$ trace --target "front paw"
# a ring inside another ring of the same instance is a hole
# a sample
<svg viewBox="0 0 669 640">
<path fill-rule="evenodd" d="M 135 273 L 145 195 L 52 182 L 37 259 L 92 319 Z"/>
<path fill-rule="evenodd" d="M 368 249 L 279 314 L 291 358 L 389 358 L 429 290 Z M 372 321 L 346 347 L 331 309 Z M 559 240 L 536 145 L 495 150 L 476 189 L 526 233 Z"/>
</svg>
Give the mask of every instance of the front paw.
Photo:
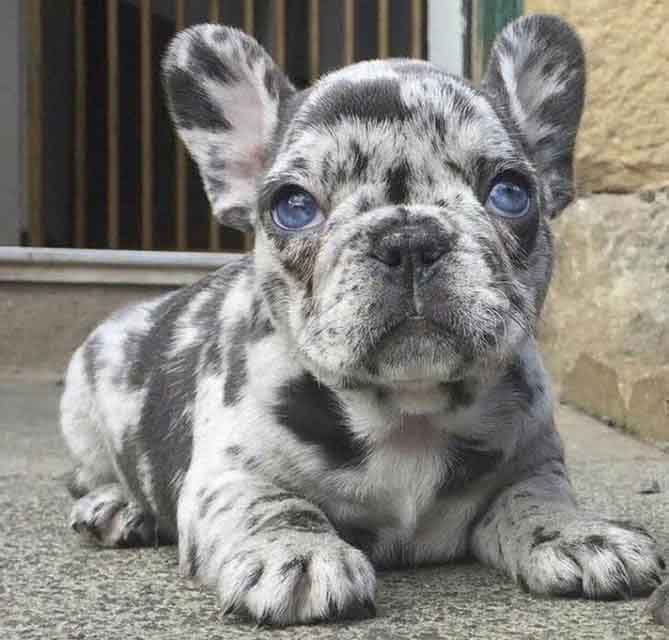
<svg viewBox="0 0 669 640">
<path fill-rule="evenodd" d="M 653 621 L 662 625 L 669 626 L 669 581 L 661 585 L 652 595 L 647 605 L 647 611 L 650 612 Z"/>
<path fill-rule="evenodd" d="M 222 564 L 217 582 L 222 605 L 229 612 L 235 611 L 245 613 L 260 623 L 280 625 L 339 619 L 369 617 L 374 616 L 375 573 L 369 561 L 363 553 L 333 535 L 316 536 L 292 534 L 289 539 L 251 539 L 248 544 L 234 551 Z"/>
<path fill-rule="evenodd" d="M 628 522 L 604 520 L 582 520 L 577 519 L 561 525 L 539 524 L 533 529 L 530 543 L 520 564 L 517 579 L 523 588 L 537 594 L 565 596 L 578 596 L 595 599 L 617 599 L 648 595 L 660 582 L 660 570 L 665 567 L 654 540 L 642 527 Z"/>
</svg>

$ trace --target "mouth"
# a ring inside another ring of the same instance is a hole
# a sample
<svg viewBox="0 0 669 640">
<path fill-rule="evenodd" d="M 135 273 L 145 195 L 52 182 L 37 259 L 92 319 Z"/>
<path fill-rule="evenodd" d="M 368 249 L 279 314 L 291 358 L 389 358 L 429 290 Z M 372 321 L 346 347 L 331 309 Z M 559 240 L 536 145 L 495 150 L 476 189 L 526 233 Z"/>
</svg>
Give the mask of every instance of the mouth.
<svg viewBox="0 0 669 640">
<path fill-rule="evenodd" d="M 386 326 L 381 334 L 368 347 L 367 367 L 369 371 L 388 379 L 405 383 L 421 383 L 438 377 L 442 379 L 447 370 L 454 369 L 453 364 L 460 361 L 455 344 L 455 336 L 444 326 L 419 313 L 411 313 L 397 320 L 390 326 Z"/>
</svg>

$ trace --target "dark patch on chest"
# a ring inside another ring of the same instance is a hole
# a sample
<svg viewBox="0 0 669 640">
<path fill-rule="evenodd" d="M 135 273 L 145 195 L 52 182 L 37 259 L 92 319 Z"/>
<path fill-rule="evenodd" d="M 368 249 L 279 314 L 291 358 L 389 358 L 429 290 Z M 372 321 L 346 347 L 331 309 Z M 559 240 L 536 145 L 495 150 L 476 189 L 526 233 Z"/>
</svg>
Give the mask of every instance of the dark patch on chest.
<svg viewBox="0 0 669 640">
<path fill-rule="evenodd" d="M 301 441 L 307 444 L 318 445 L 330 464 L 337 466 L 354 466 L 360 463 L 365 453 L 364 449 L 354 438 L 348 426 L 345 414 L 335 393 L 325 385 L 320 385 L 311 374 L 305 373 L 300 377 L 289 382 L 280 388 L 274 414 L 281 425 L 288 429 Z"/>
<path fill-rule="evenodd" d="M 446 455 L 449 461 L 450 470 L 440 490 L 442 494 L 464 490 L 484 476 L 497 470 L 503 461 L 503 454 L 500 450 L 485 448 L 485 442 L 474 438 L 464 438 L 451 436 L 448 442 Z"/>
</svg>

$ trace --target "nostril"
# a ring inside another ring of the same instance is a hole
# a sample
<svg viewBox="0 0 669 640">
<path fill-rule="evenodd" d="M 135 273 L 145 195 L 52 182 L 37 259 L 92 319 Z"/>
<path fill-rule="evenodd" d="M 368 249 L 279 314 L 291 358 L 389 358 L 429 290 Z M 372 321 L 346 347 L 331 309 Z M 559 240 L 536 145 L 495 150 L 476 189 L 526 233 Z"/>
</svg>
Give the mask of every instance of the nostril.
<svg viewBox="0 0 669 640">
<path fill-rule="evenodd" d="M 399 247 L 393 246 L 388 247 L 380 247 L 373 251 L 372 250 L 371 256 L 375 259 L 390 267 L 399 267 L 402 263 L 402 253 Z"/>
<path fill-rule="evenodd" d="M 446 247 L 440 246 L 435 246 L 433 247 L 425 248 L 419 252 L 419 258 L 421 263 L 425 266 L 429 266 L 437 262 L 446 252 Z"/>
</svg>

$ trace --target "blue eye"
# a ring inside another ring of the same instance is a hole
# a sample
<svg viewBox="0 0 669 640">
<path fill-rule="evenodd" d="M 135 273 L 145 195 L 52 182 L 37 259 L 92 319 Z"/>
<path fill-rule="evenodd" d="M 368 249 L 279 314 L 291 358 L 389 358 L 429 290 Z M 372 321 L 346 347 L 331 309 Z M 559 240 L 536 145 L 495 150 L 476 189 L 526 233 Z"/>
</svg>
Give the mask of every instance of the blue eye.
<svg viewBox="0 0 669 640">
<path fill-rule="evenodd" d="M 486 207 L 494 213 L 503 217 L 512 218 L 516 218 L 521 217 L 527 213 L 529 209 L 530 201 L 529 188 L 521 177 L 511 174 L 505 174 L 496 179 L 486 201 Z"/>
<path fill-rule="evenodd" d="M 275 224 L 282 229 L 292 231 L 299 230 L 315 226 L 322 221 L 323 215 L 315 199 L 309 193 L 298 187 L 290 186 L 280 190 L 273 203 L 272 210 L 272 217 Z"/>
</svg>

